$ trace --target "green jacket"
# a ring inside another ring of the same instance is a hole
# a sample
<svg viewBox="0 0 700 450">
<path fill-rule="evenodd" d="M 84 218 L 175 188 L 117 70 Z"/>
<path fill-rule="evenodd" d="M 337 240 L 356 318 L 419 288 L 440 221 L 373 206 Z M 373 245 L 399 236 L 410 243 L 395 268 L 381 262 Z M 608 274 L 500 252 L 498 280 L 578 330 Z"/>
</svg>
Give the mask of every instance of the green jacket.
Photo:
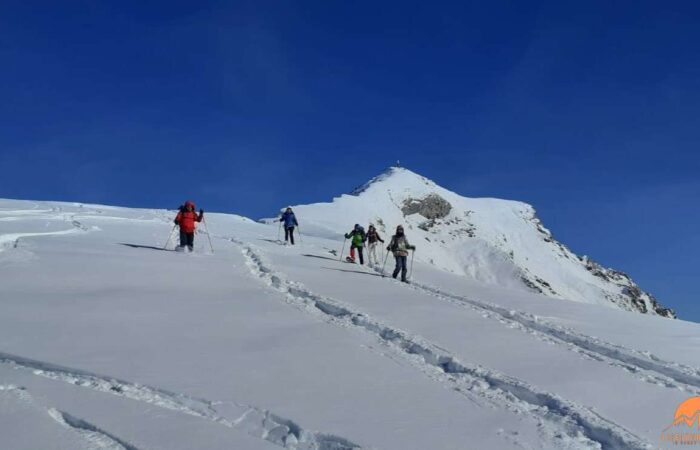
<svg viewBox="0 0 700 450">
<path fill-rule="evenodd" d="M 349 233 L 345 235 L 345 239 L 352 239 L 352 245 L 356 247 L 363 247 L 364 243 L 366 240 L 366 235 L 363 229 L 358 230 L 353 230 Z"/>
</svg>

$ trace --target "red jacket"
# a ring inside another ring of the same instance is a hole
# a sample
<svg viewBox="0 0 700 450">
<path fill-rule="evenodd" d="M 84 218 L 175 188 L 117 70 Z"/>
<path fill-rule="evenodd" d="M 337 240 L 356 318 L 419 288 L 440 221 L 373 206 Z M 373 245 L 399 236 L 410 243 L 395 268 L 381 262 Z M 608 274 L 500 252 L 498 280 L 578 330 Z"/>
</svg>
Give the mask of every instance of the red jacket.
<svg viewBox="0 0 700 450">
<path fill-rule="evenodd" d="M 194 210 L 194 205 L 188 205 L 186 204 L 185 208 L 180 210 L 175 219 L 175 223 L 179 225 L 181 230 L 186 233 L 194 233 L 196 228 L 195 222 L 201 222 L 203 218 L 203 213 L 197 214 Z M 189 206 L 191 206 L 192 210 L 185 209 Z"/>
</svg>

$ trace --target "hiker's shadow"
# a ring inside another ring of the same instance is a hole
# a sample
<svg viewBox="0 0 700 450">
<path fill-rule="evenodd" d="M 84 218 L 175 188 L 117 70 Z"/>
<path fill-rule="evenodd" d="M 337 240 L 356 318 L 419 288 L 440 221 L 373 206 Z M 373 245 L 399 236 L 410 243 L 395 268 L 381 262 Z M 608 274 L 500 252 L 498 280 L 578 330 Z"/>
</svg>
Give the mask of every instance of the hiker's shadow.
<svg viewBox="0 0 700 450">
<path fill-rule="evenodd" d="M 272 243 L 281 244 L 284 242 L 280 240 L 269 239 L 263 238 L 259 238 L 259 240 L 260 240 Z"/>
<path fill-rule="evenodd" d="M 329 257 L 325 256 L 309 254 L 303 254 L 300 256 L 315 258 L 328 260 L 333 261 L 338 261 L 338 259 L 336 258 Z"/>
<path fill-rule="evenodd" d="M 164 248 L 146 245 L 135 244 L 125 243 L 118 243 L 118 245 L 121 245 L 133 248 L 145 249 L 163 251 L 171 251 Z"/>
<path fill-rule="evenodd" d="M 379 277 L 383 277 L 383 275 L 376 273 L 364 272 L 366 271 L 351 270 L 335 268 L 327 267 L 322 267 L 323 269 L 330 270 L 338 271 L 348 273 L 354 273 L 363 275 Z"/>
</svg>

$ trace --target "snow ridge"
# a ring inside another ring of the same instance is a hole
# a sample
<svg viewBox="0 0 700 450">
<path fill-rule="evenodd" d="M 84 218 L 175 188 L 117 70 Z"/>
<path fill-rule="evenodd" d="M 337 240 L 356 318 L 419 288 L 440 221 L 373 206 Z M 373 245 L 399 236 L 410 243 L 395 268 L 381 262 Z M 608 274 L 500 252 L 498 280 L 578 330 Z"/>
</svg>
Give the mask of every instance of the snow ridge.
<svg viewBox="0 0 700 450">
<path fill-rule="evenodd" d="M 287 302 L 302 310 L 321 314 L 332 323 L 342 326 L 357 328 L 374 335 L 398 355 L 429 376 L 474 401 L 485 401 L 494 406 L 519 413 L 535 421 L 546 438 L 554 442 L 556 448 L 650 449 L 651 445 L 615 423 L 609 421 L 590 409 L 493 370 L 477 365 L 460 362 L 447 351 L 428 341 L 382 323 L 334 299 L 315 294 L 299 283 L 287 280 L 284 275 L 270 268 L 254 248 L 236 238 L 228 238 L 240 247 L 251 273 L 262 280 L 266 285 L 284 295 Z"/>
<path fill-rule="evenodd" d="M 661 305 L 656 298 L 644 291 L 627 275 L 620 271 L 604 268 L 587 257 L 579 256 L 557 240 L 541 222 L 532 206 L 521 202 L 486 198 L 468 198 L 451 191 L 416 173 L 402 167 L 391 167 L 347 195 L 334 198 L 332 202 L 294 206 L 299 215 L 319 237 L 333 237 L 353 222 L 364 224 L 374 223 L 381 234 L 389 234 L 395 226 L 402 224 L 409 232 L 412 242 L 420 244 L 421 252 L 416 255 L 417 260 L 447 272 L 463 275 L 486 285 L 506 286 L 555 298 L 603 305 L 619 309 L 672 318 L 676 317 L 674 311 Z"/>
<path fill-rule="evenodd" d="M 299 450 L 344 450 L 359 449 L 360 446 L 340 437 L 328 434 L 307 431 L 292 421 L 256 407 L 225 402 L 214 402 L 139 384 L 68 368 L 0 352 L 0 364 L 8 364 L 15 367 L 31 370 L 35 375 L 69 383 L 78 386 L 147 403 L 162 408 L 194 416 L 232 428 L 241 429 L 253 436 L 284 448 Z M 101 433 L 120 444 L 124 450 L 137 450 L 109 435 L 86 422 L 54 409 L 52 417 L 74 428 L 92 433 Z M 237 417 L 232 419 L 218 410 L 222 405 L 231 406 L 241 414 Z"/>
<path fill-rule="evenodd" d="M 357 187 L 351 191 L 351 195 L 357 196 L 366 191 L 369 187 L 378 182 L 380 182 L 388 178 L 393 174 L 395 169 L 394 167 L 390 167 L 380 174 L 376 176 L 363 185 Z"/>
</svg>

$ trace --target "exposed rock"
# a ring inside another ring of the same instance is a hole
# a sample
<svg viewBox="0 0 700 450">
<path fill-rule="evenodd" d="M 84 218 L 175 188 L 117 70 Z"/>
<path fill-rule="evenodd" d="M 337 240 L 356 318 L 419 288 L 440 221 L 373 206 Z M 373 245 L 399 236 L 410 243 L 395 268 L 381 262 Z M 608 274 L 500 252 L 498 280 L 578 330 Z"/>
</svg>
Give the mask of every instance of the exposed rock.
<svg viewBox="0 0 700 450">
<path fill-rule="evenodd" d="M 422 199 L 416 199 L 410 198 L 405 200 L 402 209 L 403 215 L 411 215 L 417 213 L 428 219 L 438 219 L 446 217 L 452 209 L 452 205 L 447 201 L 438 195 L 434 194 L 431 194 Z"/>
<path fill-rule="evenodd" d="M 435 219 L 431 219 L 423 222 L 418 225 L 418 228 L 424 230 L 424 231 L 428 231 L 433 227 L 434 227 L 436 223 Z"/>
<path fill-rule="evenodd" d="M 538 293 L 543 294 L 544 294 L 543 290 L 529 279 L 529 278 L 523 275 L 522 277 L 521 275 L 521 279 L 526 286 Z"/>
</svg>

